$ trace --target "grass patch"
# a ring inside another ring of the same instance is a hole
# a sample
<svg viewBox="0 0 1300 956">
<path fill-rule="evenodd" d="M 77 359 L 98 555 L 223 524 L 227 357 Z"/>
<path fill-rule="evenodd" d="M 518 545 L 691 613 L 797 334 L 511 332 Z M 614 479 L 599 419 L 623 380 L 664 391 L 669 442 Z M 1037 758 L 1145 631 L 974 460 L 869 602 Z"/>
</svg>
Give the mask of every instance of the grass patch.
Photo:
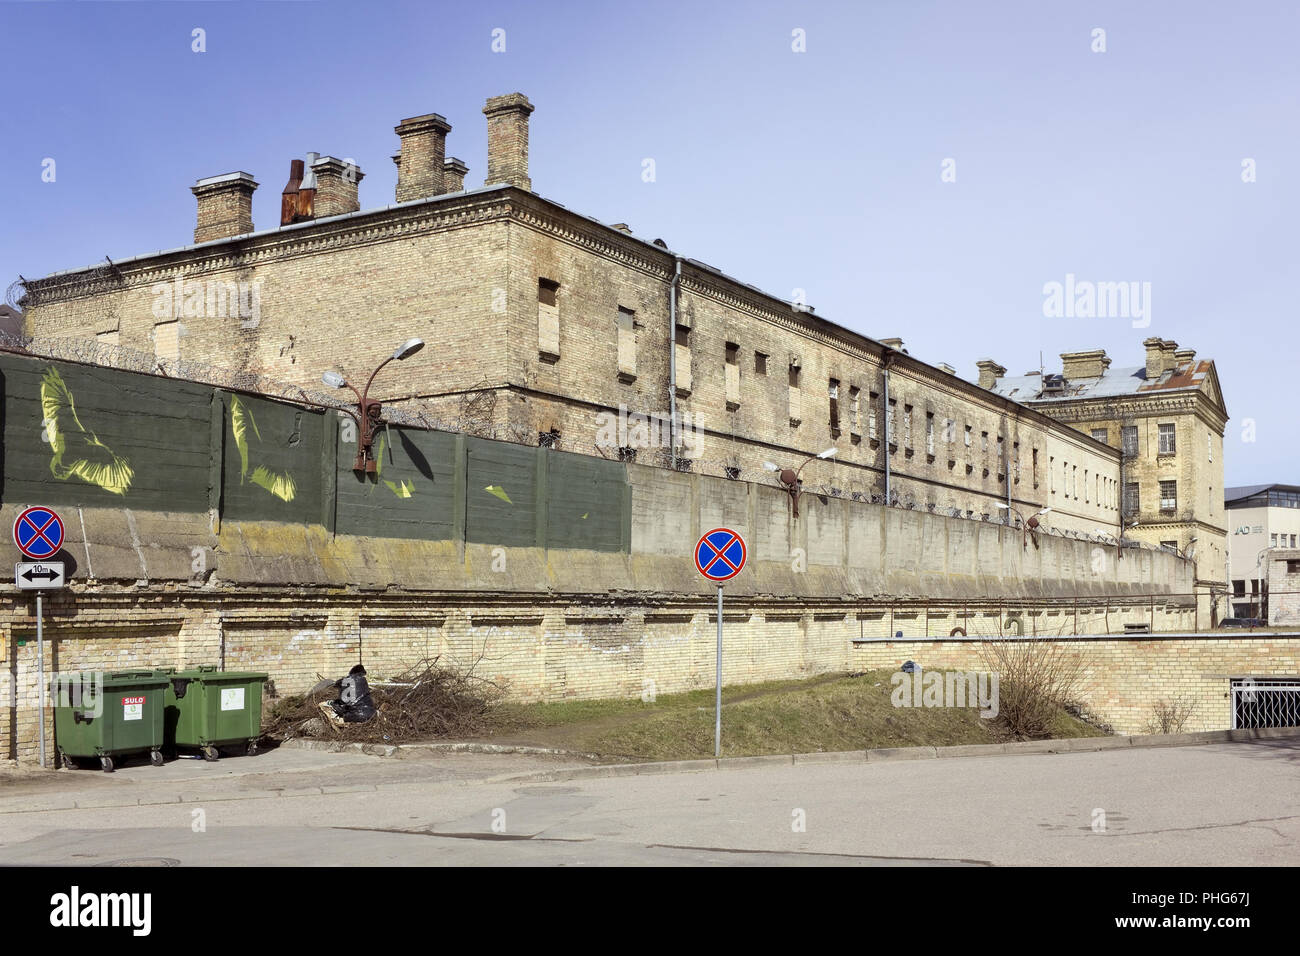
<svg viewBox="0 0 1300 956">
<path fill-rule="evenodd" d="M 981 718 L 975 708 L 894 707 L 891 700 L 893 670 L 878 670 L 859 675 L 827 675 L 803 681 L 779 681 L 723 688 L 723 756 L 738 756 L 855 750 L 882 747 L 935 746 L 996 743 L 1006 738 L 997 721 Z M 492 738 L 616 757 L 656 760 L 689 759 L 713 756 L 714 694 L 713 689 L 659 696 L 653 703 L 638 699 L 584 700 L 532 704 L 504 703 L 495 712 Z M 1051 723 L 1052 736 L 1095 736 L 1102 732 L 1062 712 Z"/>
</svg>

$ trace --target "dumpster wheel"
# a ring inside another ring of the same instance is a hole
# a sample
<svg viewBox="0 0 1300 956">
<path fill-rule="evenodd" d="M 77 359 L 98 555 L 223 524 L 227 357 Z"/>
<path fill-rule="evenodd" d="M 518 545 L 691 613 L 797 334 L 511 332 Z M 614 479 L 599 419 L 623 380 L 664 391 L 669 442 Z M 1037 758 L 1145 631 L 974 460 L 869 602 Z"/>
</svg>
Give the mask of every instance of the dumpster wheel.
<svg viewBox="0 0 1300 956">
<path fill-rule="evenodd" d="M 246 744 L 245 753 L 246 756 L 255 756 L 258 752 L 258 741 L 255 738 Z"/>
<path fill-rule="evenodd" d="M 219 759 L 219 752 L 215 746 L 208 745 L 202 748 L 202 755 L 205 761 L 214 762 Z"/>
<path fill-rule="evenodd" d="M 114 764 L 111 756 L 105 755 L 100 757 L 100 765 L 103 772 L 110 773 L 114 772 Z"/>
<path fill-rule="evenodd" d="M 160 767 L 164 765 L 164 758 L 162 753 L 158 750 L 153 750 L 150 754 L 150 762 L 153 766 Z"/>
</svg>

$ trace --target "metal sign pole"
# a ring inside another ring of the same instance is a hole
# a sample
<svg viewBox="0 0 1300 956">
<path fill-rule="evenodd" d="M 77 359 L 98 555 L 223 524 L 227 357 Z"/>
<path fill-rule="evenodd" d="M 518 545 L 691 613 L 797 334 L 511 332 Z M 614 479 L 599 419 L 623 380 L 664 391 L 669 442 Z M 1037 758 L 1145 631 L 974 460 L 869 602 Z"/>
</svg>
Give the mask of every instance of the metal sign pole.
<svg viewBox="0 0 1300 956">
<path fill-rule="evenodd" d="M 714 700 L 714 757 L 723 757 L 723 584 L 718 584 L 718 677 L 715 681 L 718 686 Z"/>
<path fill-rule="evenodd" d="M 43 630 L 43 596 L 38 592 L 36 599 L 38 676 L 38 689 L 39 761 L 42 768 L 46 768 L 45 715 L 44 665 Z"/>
</svg>

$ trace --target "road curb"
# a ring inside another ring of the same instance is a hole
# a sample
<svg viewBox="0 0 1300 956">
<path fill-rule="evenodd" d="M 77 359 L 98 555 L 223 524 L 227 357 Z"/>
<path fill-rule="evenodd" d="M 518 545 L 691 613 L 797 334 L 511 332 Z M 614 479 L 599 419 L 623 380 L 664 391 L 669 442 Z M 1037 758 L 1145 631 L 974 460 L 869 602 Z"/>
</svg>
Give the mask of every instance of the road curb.
<svg viewBox="0 0 1300 956">
<path fill-rule="evenodd" d="M 1167 748 L 1300 737 L 1300 728 L 1266 728 L 1262 729 L 1212 731 L 1163 735 L 1112 736 L 1024 741 L 985 745 L 926 746 L 872 749 L 859 751 L 737 757 L 712 760 L 676 761 L 561 769 L 521 774 L 506 774 L 481 781 L 489 784 L 531 781 L 560 781 L 710 770 L 739 770 L 762 766 L 782 766 L 855 763 L 880 763 L 904 760 L 943 759 L 959 757 L 1033 755 L 1083 753 L 1133 748 Z"/>
<path fill-rule="evenodd" d="M 372 756 L 401 758 L 419 752 L 494 754 L 514 754 L 569 757 L 596 760 L 605 758 L 599 755 L 538 746 L 468 742 L 436 742 L 393 745 L 358 742 L 334 741 L 303 738 L 291 738 L 279 743 L 278 747 L 336 753 L 352 752 Z"/>
</svg>

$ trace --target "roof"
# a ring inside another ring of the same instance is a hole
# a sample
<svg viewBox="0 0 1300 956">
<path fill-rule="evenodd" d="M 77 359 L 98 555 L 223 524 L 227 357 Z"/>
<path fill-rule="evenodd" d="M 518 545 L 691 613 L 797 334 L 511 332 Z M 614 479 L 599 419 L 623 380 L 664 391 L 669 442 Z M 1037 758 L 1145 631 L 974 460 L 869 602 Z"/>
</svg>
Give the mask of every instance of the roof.
<svg viewBox="0 0 1300 956">
<path fill-rule="evenodd" d="M 1147 379 L 1145 366 L 1109 369 L 1101 376 L 1065 380 L 1060 374 L 1008 376 L 997 379 L 991 391 L 1018 402 L 1031 404 L 1137 395 L 1157 392 L 1161 393 L 1185 390 L 1199 390 L 1203 381 L 1212 368 L 1212 362 L 1207 360 L 1189 362 L 1163 374 L 1153 382 Z M 1062 389 L 1043 395 L 1044 381 L 1050 385 L 1053 381 L 1060 382 Z"/>
<path fill-rule="evenodd" d="M 6 304 L 0 304 L 0 332 L 21 336 L 23 332 L 24 317 L 22 312 L 17 310 Z"/>
<path fill-rule="evenodd" d="M 1254 484 L 1253 485 L 1229 487 L 1224 489 L 1224 495 L 1225 505 L 1253 497 L 1263 492 L 1273 490 L 1300 491 L 1300 486 L 1278 483 Z"/>
</svg>

